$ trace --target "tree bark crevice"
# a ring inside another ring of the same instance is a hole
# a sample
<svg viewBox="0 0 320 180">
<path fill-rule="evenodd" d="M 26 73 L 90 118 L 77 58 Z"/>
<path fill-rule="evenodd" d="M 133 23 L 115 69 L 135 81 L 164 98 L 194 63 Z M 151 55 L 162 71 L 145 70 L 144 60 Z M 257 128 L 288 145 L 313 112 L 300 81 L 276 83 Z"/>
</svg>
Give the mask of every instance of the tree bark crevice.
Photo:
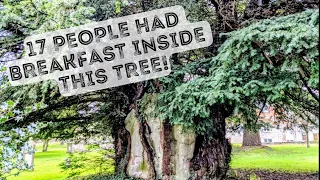
<svg viewBox="0 0 320 180">
<path fill-rule="evenodd" d="M 118 129 L 118 131 L 117 131 L 114 143 L 115 151 L 115 164 L 116 174 L 122 174 L 127 175 L 126 172 L 128 161 L 129 163 L 131 144 L 131 138 L 129 132 L 125 129 L 124 125 L 122 128 Z"/>
<path fill-rule="evenodd" d="M 140 122 L 139 125 L 139 133 L 141 140 L 142 145 L 147 156 L 147 161 L 149 169 L 148 168 L 149 174 L 149 179 L 155 179 L 156 175 L 154 161 L 152 157 L 154 157 L 154 152 L 152 147 L 149 141 L 147 136 L 151 135 L 150 134 L 150 128 L 149 128 L 147 123 L 144 123 Z"/>
<path fill-rule="evenodd" d="M 172 175 L 171 158 L 172 154 L 172 127 L 170 123 L 163 123 L 163 128 L 162 135 L 163 145 L 162 143 L 163 150 L 162 169 L 163 179 L 166 180 L 170 180 L 170 176 Z"/>
</svg>

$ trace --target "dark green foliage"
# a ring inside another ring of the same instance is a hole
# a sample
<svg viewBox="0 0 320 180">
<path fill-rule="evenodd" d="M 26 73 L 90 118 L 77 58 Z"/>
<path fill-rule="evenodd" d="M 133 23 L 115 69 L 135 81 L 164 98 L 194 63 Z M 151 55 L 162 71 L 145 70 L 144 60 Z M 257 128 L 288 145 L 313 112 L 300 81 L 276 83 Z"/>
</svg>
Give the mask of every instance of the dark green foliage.
<svg viewBox="0 0 320 180">
<path fill-rule="evenodd" d="M 210 60 L 202 61 L 210 65 L 209 74 L 200 76 L 197 78 L 172 89 L 168 88 L 166 92 L 162 94 L 160 98 L 164 103 L 161 110 L 165 117 L 169 119 L 173 124 L 182 124 L 186 127 L 194 128 L 197 132 L 201 134 L 212 128 L 210 121 L 210 112 L 212 107 L 217 104 L 230 105 L 235 108 L 235 113 L 243 116 L 247 121 L 247 125 L 256 125 L 258 104 L 265 103 L 273 104 L 282 103 L 282 105 L 292 106 L 295 100 L 287 95 L 286 92 L 300 92 L 300 95 L 306 96 L 311 107 L 319 107 L 318 100 L 319 95 L 317 94 L 319 83 L 318 79 L 319 59 L 319 55 L 317 50 L 319 37 L 318 21 L 319 15 L 318 10 L 309 10 L 302 13 L 260 21 L 240 30 L 229 33 L 227 41 L 220 47 L 219 54 Z M 183 69 L 174 73 L 170 78 L 181 78 L 188 70 Z M 194 64 L 185 67 L 192 70 L 191 74 L 199 74 L 194 70 L 208 70 L 204 68 L 195 68 Z M 303 110 L 316 114 L 317 112 L 307 108 Z M 175 83 L 173 79 L 166 80 L 165 78 L 164 82 Z M 301 68 L 305 75 L 304 79 L 301 78 Z M 278 113 L 283 114 L 280 109 Z"/>
</svg>

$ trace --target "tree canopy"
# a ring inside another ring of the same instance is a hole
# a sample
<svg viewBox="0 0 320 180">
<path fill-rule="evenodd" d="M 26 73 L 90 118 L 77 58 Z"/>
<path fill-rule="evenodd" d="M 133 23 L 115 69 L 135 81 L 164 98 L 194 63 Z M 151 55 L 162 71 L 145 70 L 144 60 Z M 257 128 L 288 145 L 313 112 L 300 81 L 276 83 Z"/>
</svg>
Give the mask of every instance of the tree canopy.
<svg viewBox="0 0 320 180">
<path fill-rule="evenodd" d="M 256 119 L 257 102 L 268 102 L 274 106 L 278 107 L 277 111 L 280 115 L 284 113 L 283 105 L 290 107 L 298 113 L 303 113 L 310 112 L 318 117 L 319 101 L 319 76 L 318 71 L 319 65 L 318 40 L 319 24 L 318 19 L 319 15 L 318 10 L 310 10 L 302 13 L 276 18 L 264 20 L 253 24 L 240 30 L 225 34 L 228 37 L 224 44 L 220 47 L 218 55 L 212 58 L 186 65 L 186 68 L 181 69 L 182 72 L 174 72 L 170 78 L 177 76 L 180 73 L 188 73 L 199 76 L 195 79 L 174 88 L 172 90 L 161 95 L 165 105 L 162 107 L 162 111 L 173 123 L 182 124 L 188 127 L 196 128 L 199 132 L 203 133 L 210 129 L 210 115 L 211 107 L 218 104 L 229 105 L 233 106 L 236 113 L 244 114 L 247 118 Z M 201 71 L 207 72 L 202 76 Z"/>
</svg>

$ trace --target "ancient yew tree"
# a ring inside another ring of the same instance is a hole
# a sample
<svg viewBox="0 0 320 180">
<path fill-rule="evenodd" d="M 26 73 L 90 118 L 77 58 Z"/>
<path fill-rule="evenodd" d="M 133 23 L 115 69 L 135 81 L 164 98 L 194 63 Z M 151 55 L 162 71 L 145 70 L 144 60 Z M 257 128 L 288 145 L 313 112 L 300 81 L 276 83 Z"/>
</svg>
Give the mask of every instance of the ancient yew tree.
<svg viewBox="0 0 320 180">
<path fill-rule="evenodd" d="M 88 137 L 99 134 L 110 135 L 114 138 L 116 175 L 120 177 L 128 176 L 152 179 L 169 179 L 173 177 L 177 179 L 224 179 L 229 168 L 231 146 L 225 137 L 227 119 L 236 114 L 244 118 L 241 123 L 254 132 L 260 128 L 257 119 L 257 104 L 268 103 L 277 108 L 279 116 L 283 114 L 283 107 L 288 107 L 312 123 L 317 123 L 308 117 L 309 113 L 318 116 L 319 102 L 319 56 L 318 49 L 319 15 L 317 1 L 284 1 L 274 3 L 267 1 L 260 3 L 252 0 L 247 3 L 235 1 L 183 1 L 179 2 L 165 1 L 137 1 L 131 4 L 114 5 L 112 1 L 79 1 L 75 3 L 61 0 L 56 2 L 43 1 L 39 2 L 25 0 L 0 2 L 4 6 L 0 11 L 0 29 L 9 34 L 0 38 L 1 54 L 1 62 L 4 66 L 6 61 L 11 59 L 7 57 L 8 53 L 21 57 L 22 49 L 21 44 L 24 38 L 32 33 L 38 33 L 111 18 L 178 4 L 186 8 L 188 21 L 206 20 L 211 24 L 215 42 L 211 47 L 173 55 L 170 60 L 173 67 L 172 73 L 167 77 L 69 97 L 60 96 L 56 82 L 51 81 L 20 87 L 13 87 L 9 85 L 5 74 L 1 74 L 0 103 L 6 103 L 9 99 L 16 102 L 15 109 L 25 112 L 21 117 L 14 113 L 8 114 L 2 122 L 1 130 L 6 131 L 18 127 L 25 127 L 32 123 L 43 123 L 39 131 L 62 136 L 57 138 L 66 139 L 78 136 Z"/>
</svg>

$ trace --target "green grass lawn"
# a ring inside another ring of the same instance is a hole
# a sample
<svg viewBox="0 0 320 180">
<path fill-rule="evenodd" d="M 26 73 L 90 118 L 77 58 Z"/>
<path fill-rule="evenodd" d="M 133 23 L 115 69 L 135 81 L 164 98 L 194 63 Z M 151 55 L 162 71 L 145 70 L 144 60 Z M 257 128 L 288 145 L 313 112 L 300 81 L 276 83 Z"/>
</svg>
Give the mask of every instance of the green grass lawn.
<svg viewBox="0 0 320 180">
<path fill-rule="evenodd" d="M 318 158 L 319 144 L 311 144 L 311 148 L 307 148 L 305 144 L 286 144 L 284 145 L 271 145 L 267 147 L 253 148 L 244 149 L 239 145 L 234 145 L 233 148 L 232 155 L 231 168 L 236 169 L 255 169 L 274 170 L 288 172 L 316 172 L 319 170 L 318 167 L 319 162 Z"/>
<path fill-rule="evenodd" d="M 61 145 L 57 143 L 53 144 L 52 142 L 49 146 L 49 147 L 47 152 L 41 152 L 42 148 L 41 149 L 41 144 L 36 145 L 36 150 L 34 162 L 34 171 L 22 172 L 19 176 L 15 177 L 9 177 L 8 180 L 55 180 L 66 179 L 67 175 L 67 174 L 63 173 L 59 166 L 60 163 L 64 161 L 68 156 L 67 152 L 66 154 L 67 149 L 67 145 Z"/>
<path fill-rule="evenodd" d="M 49 143 L 49 147 L 47 152 L 42 152 L 42 144 L 37 144 L 34 162 L 34 170 L 30 171 L 22 172 L 18 177 L 10 176 L 7 180 L 56 180 L 67 179 L 68 175 L 68 172 L 63 172 L 59 165 L 60 163 L 64 162 L 69 155 L 67 152 L 67 145 L 62 145 L 59 143 Z M 99 172 L 99 164 L 92 164 L 97 162 L 95 161 L 90 161 L 90 164 L 87 164 L 88 169 L 84 172 L 81 173 L 81 175 L 95 174 Z M 91 152 L 87 154 L 89 158 L 96 160 L 95 156 L 100 155 L 96 152 Z M 109 173 L 114 171 L 113 165 L 107 165 Z M 113 164 L 111 159 L 103 161 L 107 163 Z M 90 167 L 96 168 L 91 170 Z"/>
<path fill-rule="evenodd" d="M 289 172 L 314 172 L 318 171 L 318 154 L 319 146 L 316 144 L 312 144 L 310 148 L 306 148 L 306 145 L 293 144 L 295 145 L 271 145 L 267 147 L 259 148 L 242 149 L 239 145 L 233 145 L 231 168 L 236 169 L 254 169 L 275 170 Z M 37 151 L 35 155 L 35 164 L 34 171 L 23 172 L 17 177 L 9 177 L 8 180 L 57 180 L 66 179 L 68 175 L 61 170 L 59 166 L 60 163 L 65 161 L 68 156 L 66 152 L 67 149 L 66 145 L 54 144 L 49 144 L 48 152 L 41 152 L 41 144 L 37 145 Z M 88 174 L 93 172 L 88 172 L 82 175 Z"/>
</svg>

